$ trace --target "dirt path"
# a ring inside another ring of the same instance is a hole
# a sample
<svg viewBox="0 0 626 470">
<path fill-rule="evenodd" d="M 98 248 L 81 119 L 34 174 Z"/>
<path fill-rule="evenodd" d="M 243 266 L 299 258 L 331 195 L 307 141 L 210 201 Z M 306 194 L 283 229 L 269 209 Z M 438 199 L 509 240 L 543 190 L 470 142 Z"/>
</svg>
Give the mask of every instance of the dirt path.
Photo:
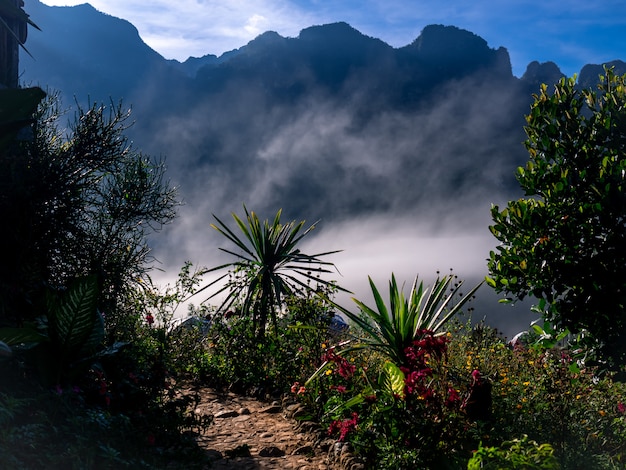
<svg viewBox="0 0 626 470">
<path fill-rule="evenodd" d="M 320 442 L 315 438 L 316 434 L 307 431 L 307 426 L 288 416 L 297 410 L 298 405 L 283 406 L 279 403 L 265 403 L 249 397 L 244 397 L 231 393 L 219 394 L 211 389 L 202 391 L 197 411 L 203 415 L 214 415 L 214 422 L 198 440 L 200 445 L 208 449 L 213 461 L 212 469 L 271 470 L 328 470 L 339 468 L 329 462 L 328 451 L 334 444 L 330 441 Z"/>
</svg>

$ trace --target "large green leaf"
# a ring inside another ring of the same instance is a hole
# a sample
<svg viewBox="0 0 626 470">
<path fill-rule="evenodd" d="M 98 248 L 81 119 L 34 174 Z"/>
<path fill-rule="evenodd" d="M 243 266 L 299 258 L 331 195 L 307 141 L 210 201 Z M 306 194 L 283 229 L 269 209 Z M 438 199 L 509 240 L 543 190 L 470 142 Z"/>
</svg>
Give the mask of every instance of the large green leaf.
<svg viewBox="0 0 626 470">
<path fill-rule="evenodd" d="M 26 343 L 39 343 L 47 340 L 49 338 L 36 329 L 29 327 L 8 327 L 0 329 L 0 340 L 10 346 Z"/>
<path fill-rule="evenodd" d="M 392 395 L 396 395 L 402 397 L 404 396 L 405 376 L 401 369 L 395 364 L 389 361 L 384 364 L 379 383 L 381 389 Z"/>
<path fill-rule="evenodd" d="M 76 353 L 82 349 L 92 336 L 94 332 L 94 326 L 98 317 L 97 304 L 99 291 L 97 277 L 94 275 L 76 279 L 66 292 L 48 295 L 49 320 L 49 335 L 51 340 L 59 349 L 62 354 Z"/>
</svg>

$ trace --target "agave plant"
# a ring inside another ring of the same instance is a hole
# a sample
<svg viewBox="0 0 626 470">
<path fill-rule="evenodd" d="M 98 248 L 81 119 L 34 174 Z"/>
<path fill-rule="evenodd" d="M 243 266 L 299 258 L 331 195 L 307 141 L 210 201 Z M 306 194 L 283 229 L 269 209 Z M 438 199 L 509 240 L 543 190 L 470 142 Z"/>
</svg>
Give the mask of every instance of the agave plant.
<svg viewBox="0 0 626 470">
<path fill-rule="evenodd" d="M 285 296 L 298 295 L 314 290 L 317 286 L 335 288 L 346 291 L 319 276 L 324 273 L 330 273 L 334 264 L 320 258 L 340 251 L 332 251 L 310 255 L 302 253 L 298 247 L 300 241 L 316 227 L 316 223 L 304 230 L 305 221 L 280 223 L 282 210 L 278 210 L 271 224 L 267 218 L 263 223 L 254 212 L 249 212 L 244 204 L 245 221 L 233 213 L 232 216 L 243 235 L 238 237 L 224 222 L 214 215 L 217 224 L 212 224 L 213 228 L 233 243 L 239 251 L 219 248 L 223 251 L 236 257 L 236 261 L 213 268 L 212 271 L 230 268 L 228 272 L 204 288 L 205 289 L 228 278 L 224 286 L 208 298 L 208 300 L 223 292 L 227 292 L 227 296 L 218 310 L 223 312 L 235 305 L 241 308 L 244 315 L 252 314 L 254 329 L 259 337 L 263 337 L 269 319 L 276 325 L 276 314 L 282 305 Z"/>
<path fill-rule="evenodd" d="M 444 326 L 455 314 L 459 313 L 464 304 L 471 299 L 482 283 L 476 286 L 458 300 L 463 280 L 451 286 L 455 276 L 449 275 L 437 279 L 431 288 L 425 288 L 423 282 L 417 283 L 417 276 L 407 299 L 398 284 L 393 273 L 389 285 L 389 307 L 385 304 L 379 291 L 370 277 L 369 282 L 377 308 L 372 308 L 357 299 L 352 298 L 360 310 L 360 314 L 354 313 L 336 304 L 335 305 L 342 313 L 362 330 L 365 335 L 364 339 L 347 350 L 370 348 L 378 351 L 387 357 L 395 364 L 401 365 L 405 362 L 404 351 L 419 337 L 420 331 L 428 330 L 434 333 L 441 333 Z"/>
</svg>

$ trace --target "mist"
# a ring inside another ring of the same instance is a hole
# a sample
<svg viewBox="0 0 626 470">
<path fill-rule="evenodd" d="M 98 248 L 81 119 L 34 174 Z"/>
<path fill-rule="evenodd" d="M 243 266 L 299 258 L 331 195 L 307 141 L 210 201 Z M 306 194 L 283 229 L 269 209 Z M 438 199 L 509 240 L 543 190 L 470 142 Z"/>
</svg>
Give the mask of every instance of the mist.
<svg viewBox="0 0 626 470">
<path fill-rule="evenodd" d="M 154 240 L 154 252 L 166 274 L 157 276 L 163 281 L 171 280 L 185 261 L 212 268 L 230 260 L 219 248 L 230 248 L 226 239 L 210 227 L 215 215 L 235 229 L 231 211 L 243 218 L 243 205 L 257 213 L 261 219 L 272 219 L 279 208 L 283 210 L 283 221 L 306 220 L 307 226 L 317 222 L 316 229 L 303 241 L 302 248 L 307 254 L 343 250 L 329 258 L 338 270 L 328 277 L 353 294 L 337 294 L 339 304 L 352 308 L 351 296 L 372 304 L 368 275 L 385 295 L 392 272 L 409 289 L 416 276 L 430 286 L 436 277 L 453 271 L 463 281 L 466 291 L 482 281 L 487 273 L 486 260 L 497 242 L 489 231 L 491 203 L 502 204 L 521 195 L 514 178 L 515 168 L 525 163 L 522 104 L 512 89 L 470 79 L 443 86 L 429 101 L 409 110 L 382 109 L 372 111 L 358 94 L 346 93 L 340 104 L 321 93 L 310 95 L 298 102 L 279 105 L 269 102 L 263 94 L 248 90 L 231 106 L 224 106 L 227 95 L 205 100 L 181 115 L 171 116 L 153 126 L 150 140 L 138 134 L 135 141 L 147 142 L 167 155 L 170 174 L 184 202 L 177 220 Z M 514 308 L 501 304 L 488 286 L 482 285 L 473 304 L 473 321 L 485 320 L 510 336 L 526 328 L 534 318 L 526 305 Z"/>
</svg>

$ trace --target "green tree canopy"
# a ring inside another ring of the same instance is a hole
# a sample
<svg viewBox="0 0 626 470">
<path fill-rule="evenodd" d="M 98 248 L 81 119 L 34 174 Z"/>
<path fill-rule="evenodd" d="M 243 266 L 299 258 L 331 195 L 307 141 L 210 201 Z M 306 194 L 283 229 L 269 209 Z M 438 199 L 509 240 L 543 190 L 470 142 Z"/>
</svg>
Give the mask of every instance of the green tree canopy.
<svg viewBox="0 0 626 470">
<path fill-rule="evenodd" d="M 626 76 L 617 76 L 610 70 L 606 70 L 606 76 L 601 76 L 597 90 L 576 88 L 574 78 L 561 80 L 550 94 L 546 85 L 542 85 L 527 117 L 527 148 L 531 158 L 525 167 L 517 169 L 517 178 L 527 197 L 509 203 L 502 211 L 497 205 L 491 211 L 494 224 L 489 228 L 501 244 L 490 254 L 488 283 L 497 290 L 520 300 L 529 294 L 540 301 L 545 319 L 576 332 L 586 329 L 595 339 L 603 357 L 615 364 L 623 362 L 626 355 Z"/>
<path fill-rule="evenodd" d="M 103 294 L 100 306 L 107 315 L 107 327 L 114 327 L 116 312 L 125 292 L 150 268 L 147 235 L 175 217 L 176 192 L 165 179 L 165 164 L 135 150 L 124 136 L 129 115 L 120 105 L 103 106 L 95 104 L 87 109 L 78 109 L 74 120 L 69 123 L 69 129 L 59 127 L 61 116 L 57 108 L 58 100 L 53 96 L 44 100 L 36 114 L 32 134 L 23 139 L 18 138 L 0 151 L 0 218 L 4 227 L 1 235 L 2 261 L 0 268 L 0 324 L 11 325 L 41 314 L 37 307 L 45 284 L 64 288 L 74 278 L 93 273 L 99 277 Z"/>
</svg>

